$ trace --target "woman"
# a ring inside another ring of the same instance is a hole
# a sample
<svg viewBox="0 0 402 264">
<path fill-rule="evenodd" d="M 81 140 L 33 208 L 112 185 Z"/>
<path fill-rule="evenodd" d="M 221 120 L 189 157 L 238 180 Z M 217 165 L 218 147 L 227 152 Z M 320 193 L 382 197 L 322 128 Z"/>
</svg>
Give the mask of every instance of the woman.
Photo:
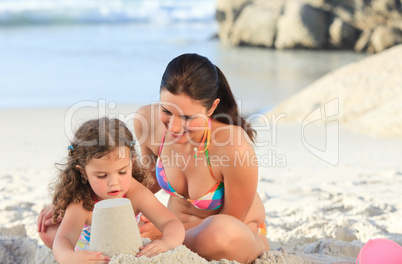
<svg viewBox="0 0 402 264">
<path fill-rule="evenodd" d="M 196 54 L 184 54 L 170 61 L 163 75 L 160 88 L 160 100 L 159 104 L 145 106 L 139 109 L 134 120 L 135 133 L 140 146 L 142 163 L 147 166 L 155 181 L 151 189 L 154 193 L 163 188 L 170 195 L 168 207 L 184 224 L 186 231 L 184 244 L 190 249 L 208 260 L 218 260 L 223 258 L 249 264 L 269 248 L 265 225 L 265 211 L 262 201 L 256 191 L 258 180 L 258 169 L 255 163 L 255 154 L 251 144 L 254 140 L 255 132 L 240 115 L 234 97 L 223 73 L 206 58 Z M 140 228 L 143 237 L 157 238 L 162 234 L 143 216 L 144 223 Z"/>
<path fill-rule="evenodd" d="M 258 180 L 258 169 L 252 144 L 256 133 L 241 116 L 230 88 L 222 72 L 206 58 L 196 54 L 184 54 L 170 61 L 163 75 L 160 88 L 160 104 L 143 106 L 138 110 L 134 119 L 135 134 L 141 150 L 141 162 L 148 167 L 155 183 L 149 188 L 155 193 L 162 188 L 170 194 L 168 208 L 181 220 L 186 230 L 184 245 L 208 260 L 219 260 L 223 258 L 244 263 L 250 263 L 269 249 L 265 224 L 265 210 L 261 199 L 256 191 Z M 38 220 L 40 235 L 45 244 L 51 247 L 55 231 L 58 226 L 48 226 L 51 207 L 47 207 L 41 213 Z M 159 230 L 142 215 L 140 229 L 143 237 L 157 238 L 161 236 Z"/>
</svg>

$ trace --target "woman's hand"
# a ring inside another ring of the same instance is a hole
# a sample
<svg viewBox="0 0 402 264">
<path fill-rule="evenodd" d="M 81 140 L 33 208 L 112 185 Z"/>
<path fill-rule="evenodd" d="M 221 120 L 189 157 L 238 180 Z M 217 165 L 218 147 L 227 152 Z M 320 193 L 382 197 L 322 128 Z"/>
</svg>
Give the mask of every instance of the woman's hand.
<svg viewBox="0 0 402 264">
<path fill-rule="evenodd" d="M 49 226 L 54 225 L 61 222 L 62 218 L 62 217 L 59 216 L 56 223 L 52 223 L 51 221 L 53 209 L 53 205 L 51 204 L 42 209 L 38 217 L 37 224 L 38 228 L 38 232 L 46 232 L 46 227 Z"/>
<path fill-rule="evenodd" d="M 148 257 L 152 257 L 171 249 L 167 243 L 165 241 L 161 240 L 155 240 L 150 243 L 144 246 L 140 247 L 140 252 L 135 256 L 138 257 L 144 256 Z"/>
<path fill-rule="evenodd" d="M 140 218 L 139 226 L 139 230 L 141 234 L 142 237 L 147 237 L 151 239 L 152 240 L 159 239 L 162 237 L 162 233 L 154 226 L 155 225 L 143 215 L 141 215 Z"/>
</svg>

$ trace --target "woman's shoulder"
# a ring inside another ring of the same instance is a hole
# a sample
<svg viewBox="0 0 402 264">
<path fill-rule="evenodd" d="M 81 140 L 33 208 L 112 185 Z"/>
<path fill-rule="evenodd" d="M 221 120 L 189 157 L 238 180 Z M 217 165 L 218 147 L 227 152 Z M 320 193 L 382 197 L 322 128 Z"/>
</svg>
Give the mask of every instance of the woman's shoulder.
<svg viewBox="0 0 402 264">
<path fill-rule="evenodd" d="M 142 106 L 135 112 L 134 121 L 141 121 L 139 122 L 146 120 L 152 120 L 152 118 L 157 118 L 158 116 L 158 112 L 159 104 L 155 103 L 156 104 L 151 104 Z"/>
<path fill-rule="evenodd" d="M 140 107 L 136 112 L 134 116 L 134 131 L 135 137 L 141 147 L 142 151 L 144 151 L 144 148 L 148 148 L 152 150 L 153 153 L 157 153 L 158 145 L 153 144 L 160 142 L 163 134 L 164 128 L 163 128 L 159 118 L 159 104 L 151 104 Z"/>
<path fill-rule="evenodd" d="M 159 120 L 159 115 L 158 111 L 159 105 L 157 104 L 150 104 L 141 107 L 136 111 L 133 120 L 134 118 L 134 129 L 136 137 L 140 137 L 143 133 L 146 133 L 152 131 L 154 132 L 156 129 L 155 125 L 157 125 Z"/>
<path fill-rule="evenodd" d="M 241 147 L 252 147 L 252 142 L 242 127 L 231 124 L 227 124 L 214 120 L 212 124 L 211 139 L 214 145 L 225 148 L 225 152 L 229 149 L 237 149 Z"/>
</svg>

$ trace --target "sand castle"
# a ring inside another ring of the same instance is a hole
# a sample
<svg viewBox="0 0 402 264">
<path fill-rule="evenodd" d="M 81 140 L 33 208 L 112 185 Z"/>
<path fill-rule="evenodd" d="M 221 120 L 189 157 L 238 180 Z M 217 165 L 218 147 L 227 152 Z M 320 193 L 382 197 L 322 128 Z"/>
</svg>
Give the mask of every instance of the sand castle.
<svg viewBox="0 0 402 264">
<path fill-rule="evenodd" d="M 95 204 L 92 220 L 90 244 L 90 250 L 95 251 L 99 251 L 106 255 L 110 256 L 122 254 L 136 255 L 139 251 L 139 247 L 143 245 L 143 244 L 134 213 L 130 200 L 125 198 L 119 198 L 115 199 L 110 199 L 101 201 Z"/>
</svg>

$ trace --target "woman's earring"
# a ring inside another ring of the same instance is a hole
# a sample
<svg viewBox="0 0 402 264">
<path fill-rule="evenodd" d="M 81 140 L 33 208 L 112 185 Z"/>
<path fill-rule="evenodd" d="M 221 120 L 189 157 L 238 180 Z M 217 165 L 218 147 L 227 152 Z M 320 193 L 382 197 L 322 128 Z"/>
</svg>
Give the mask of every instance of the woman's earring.
<svg viewBox="0 0 402 264">
<path fill-rule="evenodd" d="M 83 184 L 87 184 L 87 179 L 83 178 L 82 177 L 82 182 Z"/>
</svg>

